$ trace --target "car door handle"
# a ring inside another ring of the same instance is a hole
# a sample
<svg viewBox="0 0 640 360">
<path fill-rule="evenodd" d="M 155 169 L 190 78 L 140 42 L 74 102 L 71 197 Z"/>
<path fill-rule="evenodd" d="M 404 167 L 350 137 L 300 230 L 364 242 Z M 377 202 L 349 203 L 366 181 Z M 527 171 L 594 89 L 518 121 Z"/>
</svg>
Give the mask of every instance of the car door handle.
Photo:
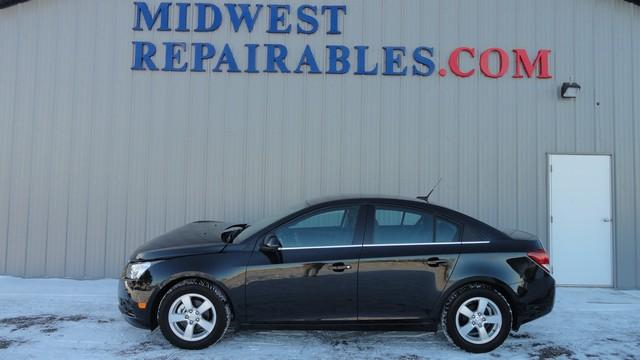
<svg viewBox="0 0 640 360">
<path fill-rule="evenodd" d="M 433 267 L 437 267 L 441 265 L 445 265 L 448 264 L 448 261 L 437 258 L 429 258 L 426 262 L 428 266 Z"/>
<path fill-rule="evenodd" d="M 329 269 L 334 271 L 335 272 L 344 272 L 345 270 L 349 270 L 353 267 L 349 264 L 340 263 L 337 263 L 333 264 L 328 267 Z"/>
<path fill-rule="evenodd" d="M 613 219 L 609 218 L 603 218 L 602 221 L 606 223 L 614 222 L 613 221 Z"/>
</svg>

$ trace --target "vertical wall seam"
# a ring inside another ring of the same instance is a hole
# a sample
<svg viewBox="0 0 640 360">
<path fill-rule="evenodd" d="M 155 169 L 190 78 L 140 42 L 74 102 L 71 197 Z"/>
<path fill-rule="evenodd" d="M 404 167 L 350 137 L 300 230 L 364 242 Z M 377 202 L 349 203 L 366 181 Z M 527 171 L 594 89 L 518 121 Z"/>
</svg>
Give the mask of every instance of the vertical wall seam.
<svg viewBox="0 0 640 360">
<path fill-rule="evenodd" d="M 222 121 L 223 134 L 225 134 L 221 140 L 222 147 L 221 158 L 221 163 L 224 167 L 224 160 L 228 154 L 228 150 L 226 144 L 226 135 L 228 131 L 228 122 L 227 116 L 229 109 L 229 92 L 225 90 L 223 105 L 221 113 L 224 114 Z M 221 182 L 218 191 L 220 192 L 221 204 L 221 209 L 220 207 L 221 214 L 217 214 L 220 218 L 224 218 L 227 216 L 227 212 L 225 202 L 227 195 L 224 190 L 226 187 L 228 174 L 224 173 L 219 178 Z M 187 187 L 188 181 L 188 177 L 184 182 L 185 190 L 184 188 L 185 202 L 185 222 L 186 220 L 186 215 L 188 207 L 188 191 Z M 227 72 L 223 77 L 229 82 L 230 74 Z M 186 150 L 185 152 L 185 166 L 188 170 L 188 158 L 186 158 Z M 189 133 L 190 127 L 188 127 L 187 134 Z M 269 78 L 271 74 L 267 74 L 267 78 Z M 267 108 L 267 117 L 269 113 Z M 186 170 L 184 174 L 188 174 Z"/>
<path fill-rule="evenodd" d="M 456 159 L 456 164 L 455 169 L 456 177 L 456 208 L 460 209 L 461 203 L 460 195 L 461 187 L 460 175 L 461 161 L 461 153 L 460 148 L 461 144 L 461 140 L 459 136 L 457 136 Z M 456 106 L 455 113 L 455 134 L 460 136 L 460 106 Z M 457 22 L 456 27 L 456 42 L 460 43 L 460 37 L 461 31 L 460 32 L 461 22 Z M 456 98 L 460 98 L 461 91 L 460 90 L 460 83 L 456 81 L 455 88 Z M 456 13 L 460 19 L 460 8 L 459 3 L 456 3 Z"/>
<path fill-rule="evenodd" d="M 94 153 L 94 148 L 93 144 L 89 144 L 89 152 L 86 157 L 87 161 L 86 166 L 87 175 L 86 204 L 86 212 L 84 238 L 84 244 L 83 271 L 83 277 L 87 279 L 87 251 L 89 243 L 88 234 L 89 236 L 89 225 L 92 194 L 91 188 L 92 168 L 91 164 Z M 90 139 L 94 139 L 95 123 L 96 122 L 95 115 L 95 95 L 93 91 L 91 91 L 88 96 L 90 97 L 89 104 L 89 112 L 91 118 L 86 120 L 90 121 L 89 129 Z M 97 58 L 97 31 L 93 33 L 93 58 Z M 95 61 L 91 61 L 91 78 L 95 78 Z M 96 18 L 97 18 L 98 8 L 96 5 L 94 8 Z"/>
<path fill-rule="evenodd" d="M 596 153 L 598 150 L 598 134 L 599 130 L 598 125 L 599 110 L 598 101 L 598 94 L 597 90 L 598 84 L 599 79 L 596 72 L 592 72 L 593 85 L 594 89 L 593 95 L 592 104 L 594 110 L 593 121 L 593 143 L 592 148 Z M 591 32 L 592 33 L 591 40 L 592 59 L 596 59 L 596 39 L 595 41 L 596 32 L 595 27 L 596 29 L 596 17 L 595 4 L 593 10 L 592 8 L 591 15 L 591 24 L 593 24 Z"/>
<path fill-rule="evenodd" d="M 344 105 L 346 92 L 345 89 L 344 78 L 342 75 L 340 78 L 340 122 L 339 127 L 341 130 L 338 135 L 338 147 L 339 151 L 340 165 L 338 171 L 340 180 L 337 185 L 340 192 L 344 192 L 344 163 L 345 159 L 344 152 L 344 135 L 346 126 L 345 115 L 344 117 L 345 107 Z M 344 31 L 340 35 L 342 45 L 345 41 Z"/>
<path fill-rule="evenodd" d="M 211 116 L 211 103 L 207 102 L 207 110 L 205 134 L 205 141 L 203 161 L 204 173 L 204 178 L 205 182 L 203 191 L 204 199 L 203 205 L 204 207 L 204 217 L 207 219 L 211 218 L 209 211 L 209 192 L 210 187 L 209 182 L 210 181 L 209 176 L 210 166 L 209 168 L 210 155 L 209 148 L 211 132 L 211 125 L 212 121 Z M 207 84 L 206 89 L 207 95 L 207 99 L 210 99 L 211 95 L 211 83 L 212 71 L 207 71 Z M 165 232 L 167 229 L 167 224 L 168 202 L 166 195 L 165 197 L 165 205 L 164 228 Z M 163 169 L 166 175 L 168 172 L 169 167 L 165 165 Z M 191 22 L 193 23 L 195 15 L 192 12 L 191 17 Z M 166 183 L 164 187 L 166 190 Z"/>
<path fill-rule="evenodd" d="M 365 158 L 363 155 L 366 144 L 364 138 L 364 128 L 363 124 L 365 116 L 365 106 L 366 98 L 364 95 L 364 78 L 361 77 L 359 83 L 360 81 L 360 108 L 359 131 L 360 140 L 358 152 L 359 168 L 360 169 L 357 183 L 359 184 L 359 188 L 363 188 L 363 178 L 364 170 L 363 166 Z M 361 15 L 362 20 L 361 27 L 361 37 L 364 37 L 366 29 L 365 25 L 366 23 L 366 7 L 362 5 L 361 10 Z M 307 108 L 305 107 L 305 113 L 307 113 Z M 306 93 L 305 91 L 305 100 L 306 100 Z M 304 133 L 306 135 L 306 127 Z M 305 105 L 306 107 L 307 102 L 305 101 Z"/>
<path fill-rule="evenodd" d="M 615 286 L 620 284 L 620 273 L 618 270 L 618 266 L 620 259 L 618 255 L 620 248 L 620 244 L 615 240 L 619 238 L 619 230 L 618 221 L 612 223 L 613 230 L 611 235 L 612 237 L 612 254 L 611 259 L 613 263 L 612 274 L 612 281 Z M 611 83 L 612 119 L 611 148 L 605 151 L 615 154 L 618 144 L 616 137 L 616 124 L 618 120 L 617 117 L 616 104 L 616 93 L 614 84 L 616 77 L 616 70 L 614 65 L 611 73 L 612 77 L 609 81 Z M 617 169 L 616 163 L 618 160 L 618 156 L 614 156 L 611 165 L 614 169 L 612 182 L 613 186 L 613 192 L 612 196 L 613 204 L 612 211 L 614 214 L 614 219 L 617 218 L 617 210 L 619 205 L 618 198 L 618 176 L 616 176 L 615 169 Z M 610 10 L 608 16 L 610 31 L 610 42 L 613 50 L 615 48 L 615 40 L 616 30 L 615 32 L 614 10 Z"/>
<path fill-rule="evenodd" d="M 52 182 L 51 180 L 54 166 L 50 163 L 47 173 L 47 202 L 46 206 L 47 208 L 45 226 L 46 230 L 45 232 L 44 255 L 44 275 L 45 277 L 49 276 L 48 270 L 49 246 L 50 237 L 49 235 L 51 212 L 51 200 Z M 53 82 L 51 106 L 50 114 L 56 114 L 58 108 L 58 104 L 53 94 L 57 94 L 58 86 L 58 71 L 56 70 L 53 75 Z M 58 56 L 54 56 L 54 69 L 58 69 L 59 61 Z M 53 39 L 54 44 L 54 49 L 58 49 L 58 37 L 54 36 Z M 57 21 L 57 33 L 61 33 L 61 22 Z M 51 151 L 53 154 L 53 149 L 55 145 L 55 142 L 51 141 Z M 55 129 L 55 119 L 50 119 L 53 123 L 52 130 Z M 56 158 L 53 156 L 52 160 Z"/>
<path fill-rule="evenodd" d="M 438 48 L 440 49 L 442 42 L 442 31 L 441 33 L 442 25 L 442 11 L 442 6 L 440 6 L 440 2 L 438 2 L 438 14 L 437 18 Z M 438 152 L 438 155 L 436 156 L 437 166 L 437 173 L 438 179 L 442 178 L 443 174 L 442 164 L 441 157 L 441 152 Z M 441 139 L 442 125 L 437 121 L 437 135 L 433 141 L 438 143 L 437 144 L 436 148 L 440 149 L 441 143 Z M 438 103 L 440 103 L 441 97 L 442 85 L 443 81 L 442 77 L 438 77 L 438 90 L 437 95 Z M 442 119 L 442 106 L 438 106 L 437 109 L 438 119 Z M 439 52 L 439 63 L 443 63 L 443 56 L 442 52 Z M 440 190 L 435 195 L 436 199 L 440 200 Z"/>
<path fill-rule="evenodd" d="M 397 137 L 397 148 L 398 152 L 397 154 L 398 170 L 396 180 L 396 193 L 400 195 L 402 187 L 401 175 L 402 171 L 403 155 L 402 151 L 404 147 L 402 144 L 403 140 L 402 135 L 405 127 L 408 126 L 408 121 L 406 121 L 406 112 L 402 104 L 406 95 L 405 92 L 406 79 L 403 77 L 399 79 L 399 99 L 398 103 L 400 106 L 398 110 L 400 120 L 405 119 L 400 124 L 396 135 Z M 401 28 L 401 37 L 406 39 L 407 26 L 406 21 Z M 406 20 L 406 2 L 402 4 L 401 11 L 402 18 Z"/>
<path fill-rule="evenodd" d="M 184 178 L 184 218 L 183 222 L 188 222 L 193 220 L 187 217 L 192 216 L 190 206 L 190 182 L 192 178 L 192 173 L 193 169 L 191 161 L 191 145 L 193 142 L 193 125 L 194 121 L 193 117 L 192 106 L 187 106 L 186 113 L 186 132 L 184 139 L 189 139 L 189 141 L 183 144 L 184 146 L 184 170 L 183 174 Z M 186 79 L 188 86 L 187 95 L 189 103 L 193 96 L 193 79 L 191 71 L 187 71 L 187 79 Z M 148 225 L 147 212 L 145 209 L 145 233 L 144 231 L 145 241 L 147 240 L 147 231 Z M 147 145 L 147 158 L 150 158 L 150 147 L 151 141 L 147 141 Z M 146 191 L 145 208 L 146 210 L 148 207 L 148 191 Z M 192 30 L 189 34 L 189 39 L 190 43 L 193 43 L 193 34 Z M 226 120 L 227 101 L 225 101 L 225 108 L 223 109 Z M 147 189 L 148 187 L 148 172 L 147 170 L 146 179 Z M 228 72 L 225 77 L 229 78 Z M 153 93 L 153 85 L 151 91 Z"/>
<path fill-rule="evenodd" d="M 478 217 L 481 215 L 480 208 L 481 197 L 480 194 L 481 170 L 480 169 L 481 152 L 478 148 L 475 152 L 476 158 L 476 165 L 475 170 L 476 174 L 475 187 L 476 190 L 475 193 L 476 202 L 475 207 L 475 216 Z M 475 81 L 476 93 L 474 97 L 475 99 L 475 113 L 479 113 L 480 103 L 479 95 L 480 83 L 480 78 L 476 76 Z M 476 129 L 476 142 L 478 147 L 482 147 L 482 143 L 480 137 L 480 125 L 479 117 L 472 117 L 473 121 L 475 121 Z M 481 27 L 480 24 L 479 11 L 476 11 L 475 19 L 476 21 L 476 43 L 479 42 L 479 36 Z M 479 2 L 476 2 L 476 6 L 479 6 Z"/>
<path fill-rule="evenodd" d="M 241 203 L 244 205 L 241 211 L 241 220 L 246 223 L 248 222 L 247 217 L 247 178 L 249 167 L 249 163 L 248 159 L 249 155 L 248 147 L 249 141 L 248 142 L 249 126 L 249 111 L 246 110 L 243 117 L 243 122 L 242 141 L 243 145 L 242 149 L 243 153 L 243 162 L 244 166 L 241 167 L 242 179 L 241 190 L 242 188 L 242 198 Z M 248 95 L 250 87 L 250 77 L 245 74 L 241 75 L 245 77 L 244 86 L 245 94 L 242 94 L 245 106 L 245 110 L 249 105 L 249 97 Z M 251 38 L 251 34 L 247 32 L 245 39 L 245 43 L 249 43 Z M 206 217 L 206 205 L 202 214 Z M 205 182 L 203 191 L 207 189 L 207 185 Z M 208 144 L 208 138 L 205 139 L 205 144 Z M 207 89 L 211 88 L 208 84 Z"/>
<path fill-rule="evenodd" d="M 500 208 L 501 193 L 499 190 L 502 187 L 500 186 L 501 178 L 500 174 L 501 168 L 501 162 L 499 159 L 501 152 L 501 147 L 502 141 L 496 141 L 496 158 L 497 162 L 496 167 L 495 174 L 498 186 L 496 196 L 496 204 L 499 205 L 495 207 L 495 217 L 496 224 L 500 224 L 501 215 Z M 495 113 L 498 114 L 498 112 L 500 101 L 500 90 L 501 88 L 499 84 L 496 84 L 495 89 Z M 499 134 L 499 129 L 502 121 L 501 116 L 498 116 L 496 120 L 497 134 Z M 495 26 L 494 31 L 495 31 L 494 36 L 497 44 L 498 43 L 499 35 L 498 26 Z M 497 1 L 494 1 L 494 12 L 497 13 L 499 8 Z"/>
<path fill-rule="evenodd" d="M 327 148 L 328 130 L 326 125 L 327 113 L 327 73 L 322 73 L 322 82 L 323 86 L 322 97 L 321 119 L 322 123 L 321 124 L 321 159 L 320 163 L 322 167 L 322 176 L 320 177 L 321 181 L 320 187 L 323 194 L 327 194 L 328 190 L 329 180 L 328 181 L 327 168 L 328 163 Z M 323 49 L 327 49 L 328 41 L 327 33 L 322 36 L 323 43 Z M 327 59 L 323 57 L 323 60 L 326 66 Z"/>
<path fill-rule="evenodd" d="M 13 72 L 14 76 L 13 95 L 13 107 L 11 113 L 11 129 L 12 134 L 11 138 L 10 155 L 9 171 L 12 173 L 7 177 L 9 178 L 8 193 L 8 198 L 6 236 L 5 250 L 4 273 L 8 273 L 9 248 L 11 223 L 11 211 L 13 192 L 13 173 L 15 150 L 16 143 L 15 139 L 16 117 L 15 115 L 17 106 L 18 96 L 16 96 L 16 92 L 18 85 L 18 74 L 19 54 L 21 45 L 21 41 L 16 41 L 15 61 L 14 65 L 15 67 Z M 18 15 L 25 10 L 20 6 L 17 11 Z M 17 39 L 19 39 L 21 30 L 18 30 Z"/>
<path fill-rule="evenodd" d="M 122 230 L 123 236 L 123 247 L 122 251 L 123 261 L 127 260 L 128 229 L 129 223 L 129 201 L 130 189 L 129 182 L 131 174 L 131 156 L 127 156 L 126 167 L 126 174 L 124 177 L 125 190 L 124 205 L 124 225 Z M 133 133 L 131 128 L 133 123 L 133 115 L 135 102 L 132 100 L 135 95 L 135 86 L 134 82 L 135 74 L 132 70 L 129 75 L 131 100 L 129 102 L 129 114 L 127 124 L 128 135 L 127 152 L 130 152 L 133 140 Z M 130 36 L 136 41 L 136 31 Z"/>
<path fill-rule="evenodd" d="M 382 189 L 382 169 L 383 161 L 382 163 L 383 146 L 382 148 L 383 140 L 383 136 L 382 125 L 384 121 L 383 116 L 384 118 L 384 88 L 381 83 L 381 79 L 377 81 L 381 84 L 379 91 L 380 99 L 379 103 L 378 130 L 378 142 L 379 146 L 377 148 L 378 157 L 377 158 L 377 170 L 378 174 L 377 187 L 379 193 Z M 385 47 L 385 22 L 383 21 L 380 27 L 380 43 Z M 384 14 L 384 1 L 381 1 L 381 13 Z"/>
<path fill-rule="evenodd" d="M 107 177 L 105 193 L 106 202 L 104 208 L 105 214 L 104 229 L 104 243 L 102 248 L 103 254 L 103 263 L 102 269 L 103 277 L 107 277 L 107 245 L 109 240 L 108 236 L 109 232 L 108 233 L 110 218 L 110 208 L 111 204 L 110 199 L 112 188 L 112 181 L 113 177 L 111 171 L 107 171 L 106 177 Z M 113 144 L 114 133 L 113 114 L 113 106 L 110 109 L 110 119 L 112 122 L 107 135 L 107 147 L 110 143 Z M 113 151 L 107 151 L 106 164 L 109 164 L 109 169 L 113 159 Z M 111 54 L 111 69 L 115 69 L 116 59 L 116 53 L 114 50 Z M 113 103 L 113 94 L 115 90 L 115 87 L 111 87 L 108 92 L 110 100 L 108 103 Z M 117 28 L 118 16 L 113 16 L 113 24 L 114 28 Z M 114 11 L 115 7 L 110 6 L 109 8 Z M 114 35 L 114 45 L 116 41 L 116 37 Z"/>
<path fill-rule="evenodd" d="M 637 132 L 636 124 L 638 120 L 636 112 L 637 110 L 636 106 L 638 101 L 636 97 L 636 67 L 632 65 L 636 63 L 638 50 L 634 45 L 634 17 L 638 11 L 637 7 L 633 6 L 630 17 L 629 24 L 630 29 L 629 33 L 631 58 L 631 64 L 630 68 L 631 74 L 631 105 L 632 145 L 632 161 L 634 176 L 634 191 L 638 192 L 638 182 L 640 178 L 639 170 L 637 164 L 637 160 L 638 153 L 636 149 L 639 139 L 637 139 Z M 640 287 L 640 278 L 638 277 L 640 273 L 640 259 L 639 255 L 640 241 L 638 230 L 638 203 L 638 195 L 637 192 L 633 199 L 634 219 L 634 243 L 636 258 L 634 263 L 635 271 L 634 275 L 636 287 Z"/>
<path fill-rule="evenodd" d="M 577 17 L 576 15 L 577 11 L 577 2 L 580 0 L 574 0 L 572 6 L 573 4 L 572 19 L 572 53 L 573 51 L 572 58 L 573 58 L 572 65 L 572 72 L 574 81 L 577 81 L 577 52 L 576 37 L 577 29 L 576 31 Z M 574 148 L 574 152 L 578 153 L 578 130 L 577 132 L 578 124 L 578 103 L 576 100 L 573 104 L 574 111 L 573 114 L 573 128 Z"/>
<path fill-rule="evenodd" d="M 424 181 L 423 176 L 423 165 L 424 161 L 425 149 L 424 143 L 419 143 L 419 150 L 417 154 L 415 167 L 417 170 L 417 194 L 421 194 L 423 190 L 422 190 Z M 419 109 L 416 114 L 416 123 L 417 131 L 422 134 L 424 120 L 419 116 L 420 112 Z M 419 12 L 420 14 L 424 13 L 423 1 L 419 1 Z M 418 86 L 419 94 L 424 93 L 423 82 L 420 82 Z M 424 22 L 419 22 L 418 27 L 419 31 L 422 32 L 422 28 L 419 26 L 424 24 Z"/>
<path fill-rule="evenodd" d="M 538 165 L 540 153 L 539 132 L 539 115 L 538 106 L 534 106 L 533 115 L 534 121 L 536 125 L 536 129 L 534 132 L 535 139 L 534 144 L 535 151 L 534 158 L 534 166 L 538 171 L 539 167 Z M 534 216 L 535 216 L 534 226 L 537 230 L 540 224 L 539 213 L 540 206 L 539 201 L 540 196 L 538 192 L 540 191 L 539 175 L 534 176 L 535 182 L 536 195 L 534 200 L 535 206 Z M 533 21 L 534 27 L 534 43 L 538 49 L 540 41 L 538 37 L 538 24 L 535 20 Z M 534 91 L 534 104 L 538 104 L 538 91 Z M 534 14 L 537 14 L 537 8 L 538 2 L 534 2 Z M 537 88 L 537 84 L 535 85 L 534 90 Z M 555 28 L 555 20 L 554 22 L 554 30 Z"/>
<path fill-rule="evenodd" d="M 66 218 L 65 241 L 64 275 L 67 276 L 68 272 L 68 258 L 67 254 L 68 250 L 69 234 L 69 222 L 71 194 L 73 177 L 69 177 L 66 182 L 67 197 L 66 202 Z M 71 84 L 72 84 L 71 99 L 71 117 L 70 115 L 71 122 L 70 133 L 74 129 L 76 121 L 76 106 L 74 105 L 76 96 L 76 72 L 73 72 Z M 75 141 L 73 135 L 69 141 L 68 160 L 71 167 L 73 167 L 73 157 Z M 75 34 L 79 33 L 78 32 L 79 17 L 74 16 L 75 22 Z M 78 45 L 77 35 L 73 35 L 74 44 L 73 49 L 76 50 Z M 73 9 L 77 11 L 77 7 Z"/>
<path fill-rule="evenodd" d="M 515 177 L 516 181 L 515 188 L 515 209 L 516 225 L 519 229 L 521 227 L 519 204 L 520 188 L 519 184 L 520 180 L 519 153 L 519 143 L 518 139 L 520 126 L 519 125 L 520 117 L 518 112 L 519 106 L 518 107 L 520 96 L 519 98 L 518 85 L 517 81 L 514 86 L 515 100 L 514 104 L 515 122 Z M 516 43 L 519 35 L 517 23 L 516 21 L 514 30 Z M 515 11 L 515 17 L 517 20 L 518 10 L 518 3 L 516 3 L 514 7 Z"/>
<path fill-rule="evenodd" d="M 23 274 L 25 277 L 28 271 L 27 266 L 29 247 L 31 232 L 31 227 L 30 225 L 31 217 L 32 195 L 33 191 L 34 155 L 36 139 L 36 132 L 34 128 L 36 113 L 36 107 L 34 103 L 30 110 L 31 125 L 29 162 L 28 162 L 29 166 L 27 204 L 27 214 L 25 226 L 26 227 L 24 253 Z M 37 22 L 33 33 L 35 33 L 35 51 L 34 62 L 37 63 L 36 59 L 39 57 L 39 50 L 40 38 L 38 34 L 41 22 Z M 36 68 L 34 71 L 33 86 L 34 84 L 34 94 L 38 78 L 38 73 L 41 68 Z M 36 7 L 41 7 L 39 3 Z"/>
<path fill-rule="evenodd" d="M 271 95 L 270 91 L 268 91 L 269 87 L 270 74 L 266 74 L 264 83 L 266 92 L 264 107 L 264 123 L 263 140 L 262 144 L 263 148 L 262 155 L 262 169 L 261 190 L 260 194 L 266 194 L 266 185 L 268 164 L 267 163 L 267 150 L 268 129 L 268 125 L 270 116 L 269 111 L 269 102 Z M 266 211 L 267 205 L 266 197 L 263 197 L 262 203 L 262 207 L 261 216 L 266 216 Z M 267 34 L 266 38 L 268 43 L 272 43 L 269 40 L 270 36 Z"/>
</svg>

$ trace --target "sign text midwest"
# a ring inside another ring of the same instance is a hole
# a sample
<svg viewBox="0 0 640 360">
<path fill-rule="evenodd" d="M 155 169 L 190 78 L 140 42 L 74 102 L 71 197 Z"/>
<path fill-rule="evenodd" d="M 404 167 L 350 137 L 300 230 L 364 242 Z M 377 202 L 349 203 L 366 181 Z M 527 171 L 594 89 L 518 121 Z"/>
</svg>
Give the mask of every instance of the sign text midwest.
<svg viewBox="0 0 640 360">
<path fill-rule="evenodd" d="M 147 1 L 134 2 L 134 32 L 147 32 L 210 33 L 218 31 L 225 23 L 234 31 L 264 31 L 271 34 L 272 43 L 254 43 L 238 44 L 201 42 L 177 42 L 165 41 L 161 43 L 139 40 L 133 41 L 132 70 L 141 71 L 259 73 L 340 74 L 429 77 L 435 73 L 442 77 L 450 73 L 458 77 L 470 77 L 477 73 L 492 78 L 502 77 L 552 79 L 549 67 L 550 49 L 540 49 L 533 57 L 524 49 L 514 49 L 510 51 L 500 48 L 477 50 L 473 47 L 458 47 L 448 55 L 448 64 L 439 67 L 434 56 L 436 50 L 431 46 L 420 46 L 408 49 L 402 45 L 385 45 L 375 53 L 367 44 L 348 46 L 340 44 L 327 44 L 323 50 L 307 45 L 300 51 L 293 52 L 282 42 L 288 36 L 299 36 L 308 37 L 325 33 L 329 40 L 333 35 L 339 40 L 349 13 L 347 5 L 311 5 L 224 3 L 161 2 L 157 7 L 150 6 Z M 264 28 L 257 29 L 258 20 L 265 16 Z"/>
</svg>

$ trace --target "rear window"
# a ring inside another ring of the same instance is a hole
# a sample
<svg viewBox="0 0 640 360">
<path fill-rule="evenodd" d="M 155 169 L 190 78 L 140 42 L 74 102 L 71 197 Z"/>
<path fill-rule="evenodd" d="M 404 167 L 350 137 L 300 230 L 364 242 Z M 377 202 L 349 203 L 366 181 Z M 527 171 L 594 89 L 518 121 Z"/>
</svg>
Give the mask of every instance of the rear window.
<svg viewBox="0 0 640 360">
<path fill-rule="evenodd" d="M 437 217 L 435 221 L 436 225 L 435 226 L 436 229 L 435 234 L 435 242 L 441 243 L 454 242 L 458 242 L 460 239 L 460 231 L 457 225 L 438 217 Z"/>
</svg>

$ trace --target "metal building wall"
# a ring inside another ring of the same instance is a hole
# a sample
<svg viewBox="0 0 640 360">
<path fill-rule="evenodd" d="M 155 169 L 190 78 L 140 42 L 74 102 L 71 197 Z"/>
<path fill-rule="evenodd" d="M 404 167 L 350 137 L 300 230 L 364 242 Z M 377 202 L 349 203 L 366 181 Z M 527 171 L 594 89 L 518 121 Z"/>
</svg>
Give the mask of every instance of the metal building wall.
<svg viewBox="0 0 640 360">
<path fill-rule="evenodd" d="M 434 0 L 349 0 L 343 35 L 268 35 L 262 16 L 253 33 L 231 31 L 228 22 L 215 34 L 133 32 L 133 1 L 65 0 L 34 0 L 0 12 L 0 274 L 90 278 L 116 277 L 129 253 L 142 242 L 182 224 L 201 219 L 251 221 L 300 200 L 326 194 L 361 192 L 412 195 L 422 193 L 440 177 L 444 180 L 433 200 L 496 225 L 520 228 L 540 235 L 547 242 L 547 152 L 613 154 L 615 165 L 615 247 L 616 287 L 640 287 L 640 71 L 640 8 L 621 0 L 517 0 L 438 1 Z M 407 77 L 258 74 L 131 72 L 131 41 L 138 38 L 160 42 L 200 40 L 232 44 L 281 42 L 298 54 L 307 43 L 320 50 L 327 44 L 368 45 L 380 56 L 382 45 L 435 46 L 437 64 L 444 65 L 451 50 L 460 46 L 539 49 L 552 48 L 552 80 L 501 78 Z M 582 84 L 583 91 L 576 101 L 562 101 L 557 95 L 561 83 L 572 78 Z M 308 0 L 315 4 L 341 2 Z"/>
</svg>

